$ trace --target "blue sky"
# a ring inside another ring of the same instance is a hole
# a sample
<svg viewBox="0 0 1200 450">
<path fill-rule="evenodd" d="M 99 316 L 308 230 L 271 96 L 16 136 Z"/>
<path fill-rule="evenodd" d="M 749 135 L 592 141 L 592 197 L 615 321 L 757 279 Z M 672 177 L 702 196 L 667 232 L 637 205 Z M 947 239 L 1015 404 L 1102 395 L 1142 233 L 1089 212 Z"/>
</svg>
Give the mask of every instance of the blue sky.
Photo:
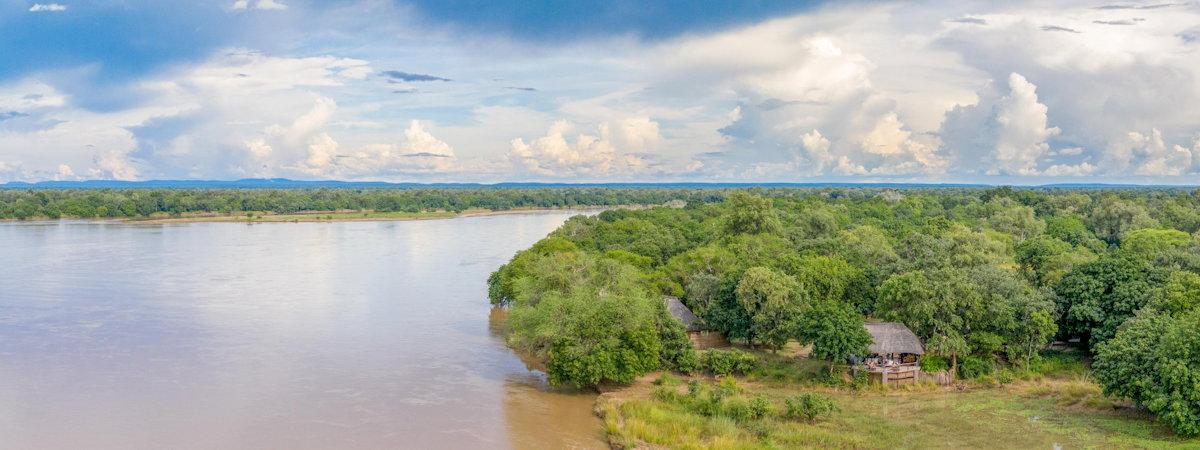
<svg viewBox="0 0 1200 450">
<path fill-rule="evenodd" d="M 1200 6 L 1194 3 L 1020 2 L 923 2 L 533 1 L 235 0 L 184 2 L 105 0 L 44 2 L 0 0 L 0 181 L 109 178 L 123 179 L 287 177 L 291 178 L 411 181 L 895 181 L 1023 183 L 1094 181 L 1200 184 Z"/>
</svg>

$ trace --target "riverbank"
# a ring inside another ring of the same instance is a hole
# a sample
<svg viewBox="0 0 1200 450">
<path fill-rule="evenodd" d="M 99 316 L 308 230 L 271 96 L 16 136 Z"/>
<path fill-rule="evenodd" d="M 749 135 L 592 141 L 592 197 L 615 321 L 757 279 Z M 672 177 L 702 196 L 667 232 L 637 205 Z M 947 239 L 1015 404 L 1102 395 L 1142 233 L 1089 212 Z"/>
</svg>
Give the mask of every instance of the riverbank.
<svg viewBox="0 0 1200 450">
<path fill-rule="evenodd" d="M 1085 371 L 1071 370 L 999 383 L 995 378 L 946 386 L 924 384 L 890 387 L 872 386 L 856 389 L 811 383 L 780 382 L 753 376 L 735 378 L 736 383 L 721 382 L 711 377 L 652 374 L 627 387 L 606 392 L 597 399 L 596 412 L 605 420 L 605 430 L 613 448 L 1049 448 L 1197 448 L 1200 440 L 1180 438 L 1143 411 L 1104 396 Z M 808 392 L 832 399 L 837 409 L 824 419 L 813 422 L 785 418 L 785 401 Z M 724 391 L 716 406 L 695 400 L 689 390 Z M 755 418 L 752 405 L 756 398 L 766 400 L 766 413 Z"/>
<path fill-rule="evenodd" d="M 144 217 L 102 218 L 83 218 L 65 217 L 60 219 L 40 218 L 30 218 L 25 221 L 60 220 L 100 220 L 127 223 L 148 224 L 163 224 L 217 222 L 244 223 L 284 223 L 317 222 L 374 221 L 397 221 L 442 219 L 547 212 L 577 211 L 582 212 L 593 212 L 614 209 L 643 209 L 659 205 L 615 205 L 611 206 L 588 206 L 553 208 L 519 208 L 499 210 L 479 209 L 469 209 L 459 212 L 447 211 L 399 212 L 394 211 L 348 210 L 326 211 L 309 211 L 293 213 L 276 213 L 261 211 L 230 213 L 188 213 L 176 215 L 164 214 L 156 214 Z M 0 221 L 22 221 L 17 219 L 0 219 Z"/>
</svg>

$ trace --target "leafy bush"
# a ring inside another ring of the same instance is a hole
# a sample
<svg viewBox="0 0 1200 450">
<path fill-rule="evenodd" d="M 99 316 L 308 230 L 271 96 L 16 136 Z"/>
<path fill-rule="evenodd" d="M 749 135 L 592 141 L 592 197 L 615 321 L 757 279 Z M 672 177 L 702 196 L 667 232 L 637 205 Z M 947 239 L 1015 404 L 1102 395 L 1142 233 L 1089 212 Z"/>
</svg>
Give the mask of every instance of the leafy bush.
<svg viewBox="0 0 1200 450">
<path fill-rule="evenodd" d="M 978 378 L 991 373 L 994 369 L 994 363 L 990 360 L 973 356 L 964 357 L 958 368 L 959 374 L 963 379 L 971 379 Z"/>
<path fill-rule="evenodd" d="M 700 358 L 698 352 L 689 349 L 688 351 L 682 353 L 675 361 L 675 365 L 674 369 L 680 373 L 689 374 L 693 373 L 701 368 Z"/>
<path fill-rule="evenodd" d="M 997 381 L 1001 384 L 1009 384 L 1014 381 L 1015 377 L 1014 373 L 1011 370 L 1005 369 L 1000 371 L 996 375 Z"/>
<path fill-rule="evenodd" d="M 1047 350 L 1042 352 L 1038 357 L 1034 358 L 1027 367 L 1028 371 L 1036 375 L 1043 376 L 1065 377 L 1066 376 L 1082 376 L 1088 373 L 1088 370 L 1084 363 L 1084 356 L 1082 352 L 1066 352 L 1054 350 Z"/>
<path fill-rule="evenodd" d="M 1094 366 L 1096 378 L 1106 394 L 1128 398 L 1145 407 L 1180 435 L 1189 436 L 1200 435 L 1200 369 L 1200 309 L 1182 317 L 1148 314 L 1135 318 L 1120 329 L 1114 338 L 1100 345 Z"/>
<path fill-rule="evenodd" d="M 668 381 L 664 381 L 662 386 L 655 388 L 651 394 L 657 400 L 677 405 L 692 413 L 710 417 L 719 416 L 742 422 L 757 420 L 766 417 L 771 413 L 772 405 L 768 399 L 760 395 L 747 397 L 743 388 L 731 377 L 725 377 L 715 385 L 703 383 L 697 380 L 688 381 L 687 393 L 681 395 L 675 387 L 667 387 Z"/>
<path fill-rule="evenodd" d="M 949 370 L 950 366 L 950 361 L 945 357 L 934 355 L 923 355 L 919 362 L 921 370 L 930 373 Z"/>
<path fill-rule="evenodd" d="M 839 410 L 836 405 L 829 397 L 823 395 L 812 393 L 803 393 L 785 400 L 784 418 L 795 420 L 804 420 L 812 423 L 824 418 Z"/>
<path fill-rule="evenodd" d="M 860 370 L 855 372 L 851 381 L 851 385 L 854 389 L 859 390 L 866 388 L 870 385 L 869 373 L 864 370 Z"/>
<path fill-rule="evenodd" d="M 709 349 L 700 354 L 700 367 L 705 371 L 712 374 L 721 376 L 734 375 L 744 375 L 755 371 L 759 365 L 758 358 L 752 354 L 741 350 L 733 349 Z"/>
</svg>

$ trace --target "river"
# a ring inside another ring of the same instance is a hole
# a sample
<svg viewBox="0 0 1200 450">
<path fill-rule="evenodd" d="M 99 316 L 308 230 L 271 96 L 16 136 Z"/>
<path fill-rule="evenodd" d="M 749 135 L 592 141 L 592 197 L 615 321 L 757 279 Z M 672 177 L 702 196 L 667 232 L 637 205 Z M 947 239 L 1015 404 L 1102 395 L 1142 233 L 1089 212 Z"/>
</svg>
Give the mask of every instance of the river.
<svg viewBox="0 0 1200 450">
<path fill-rule="evenodd" d="M 604 446 L 601 421 L 592 414 L 593 395 L 553 391 L 506 347 L 486 298 L 486 277 L 516 252 L 542 238 L 575 212 L 555 211 L 416 221 L 245 224 L 205 223 L 155 225 L 81 221 L 0 223 L 0 448 L 16 448 L 591 448 Z"/>
</svg>

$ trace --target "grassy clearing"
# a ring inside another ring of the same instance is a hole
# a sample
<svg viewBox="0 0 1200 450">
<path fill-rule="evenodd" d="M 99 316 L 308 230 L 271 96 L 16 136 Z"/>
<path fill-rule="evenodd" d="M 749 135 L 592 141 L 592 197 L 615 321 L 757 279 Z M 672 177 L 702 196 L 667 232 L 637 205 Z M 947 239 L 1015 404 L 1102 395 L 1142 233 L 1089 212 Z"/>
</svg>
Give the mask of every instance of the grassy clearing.
<svg viewBox="0 0 1200 450">
<path fill-rule="evenodd" d="M 723 383 L 708 377 L 648 377 L 627 389 L 603 395 L 597 405 L 613 446 L 627 448 L 855 448 L 1053 448 L 1056 444 L 1066 448 L 1200 448 L 1200 439 L 1185 440 L 1126 403 L 1106 398 L 1089 378 L 1083 365 L 1073 356 L 1048 354 L 1041 364 L 1022 371 L 1013 371 L 950 387 L 922 384 L 891 387 L 872 386 L 860 390 L 823 386 L 807 376 L 821 371 L 820 363 L 803 361 L 788 369 L 768 358 L 759 373 L 741 378 L 737 388 L 714 401 L 712 392 L 720 391 Z M 832 398 L 838 410 L 814 423 L 786 417 L 785 401 L 807 391 Z M 769 406 L 761 415 L 745 412 L 755 398 L 765 399 Z"/>
</svg>

